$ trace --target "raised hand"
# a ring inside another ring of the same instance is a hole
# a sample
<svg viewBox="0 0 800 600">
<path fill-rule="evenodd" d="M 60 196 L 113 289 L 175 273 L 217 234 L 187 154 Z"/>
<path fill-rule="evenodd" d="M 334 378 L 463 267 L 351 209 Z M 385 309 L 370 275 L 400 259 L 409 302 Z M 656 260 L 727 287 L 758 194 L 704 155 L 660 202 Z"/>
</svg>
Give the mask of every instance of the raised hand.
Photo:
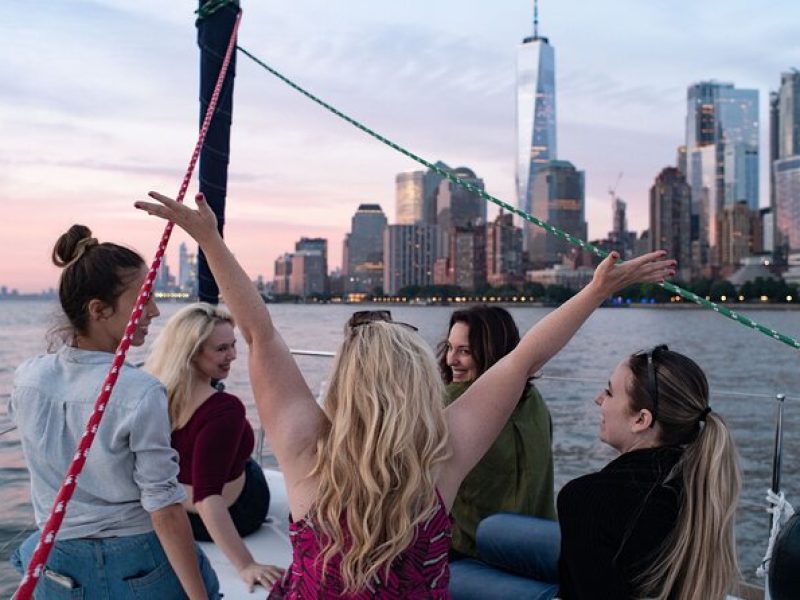
<svg viewBox="0 0 800 600">
<path fill-rule="evenodd" d="M 615 252 L 610 253 L 600 264 L 595 271 L 591 285 L 606 297 L 618 290 L 636 283 L 662 283 L 669 277 L 674 276 L 677 263 L 675 260 L 666 258 L 666 251 L 658 250 L 618 264 L 619 255 Z"/>
<path fill-rule="evenodd" d="M 198 208 L 195 210 L 168 197 L 157 192 L 152 191 L 147 194 L 159 203 L 138 201 L 134 203 L 135 207 L 148 213 L 173 222 L 184 230 L 200 244 L 218 235 L 216 217 L 206 202 L 203 194 L 199 193 L 194 197 Z"/>
</svg>

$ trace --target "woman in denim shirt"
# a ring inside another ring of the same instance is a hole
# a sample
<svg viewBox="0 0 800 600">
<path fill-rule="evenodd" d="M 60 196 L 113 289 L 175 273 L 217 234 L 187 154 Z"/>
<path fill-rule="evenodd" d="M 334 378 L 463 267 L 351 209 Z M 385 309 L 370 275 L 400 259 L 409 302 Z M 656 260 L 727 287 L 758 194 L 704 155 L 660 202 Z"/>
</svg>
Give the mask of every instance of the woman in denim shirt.
<svg viewBox="0 0 800 600">
<path fill-rule="evenodd" d="M 219 598 L 218 581 L 207 559 L 193 543 L 188 520 L 181 504 L 186 494 L 177 481 L 178 459 L 170 444 L 170 429 L 164 390 L 156 379 L 126 363 L 122 368 L 60 530 L 34 598 L 130 599 L 135 598 Z M 64 343 L 56 352 L 32 358 L 17 369 L 8 411 L 19 428 L 23 450 L 31 475 L 31 495 L 38 527 L 44 525 L 93 407 L 148 269 L 138 253 L 110 242 L 99 244 L 86 226 L 74 225 L 56 241 L 52 261 L 63 269 L 59 289 L 60 303 L 70 324 L 64 328 Z M 160 313 L 151 297 L 145 306 L 131 344 L 143 345 L 150 321 Z M 11 560 L 21 573 L 30 560 L 41 533 L 37 530 L 19 547 Z"/>
</svg>

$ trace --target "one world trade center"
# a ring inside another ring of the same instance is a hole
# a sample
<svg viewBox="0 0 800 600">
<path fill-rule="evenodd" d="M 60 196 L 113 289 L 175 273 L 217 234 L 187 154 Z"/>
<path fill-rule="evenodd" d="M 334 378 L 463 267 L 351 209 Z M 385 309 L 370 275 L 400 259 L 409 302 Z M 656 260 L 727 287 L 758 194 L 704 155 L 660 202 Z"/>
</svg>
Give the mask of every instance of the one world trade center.
<svg viewBox="0 0 800 600">
<path fill-rule="evenodd" d="M 543 220 L 547 220 L 548 208 L 548 196 L 539 192 L 540 198 L 535 195 L 537 173 L 551 161 L 556 159 L 556 114 L 554 50 L 547 38 L 538 36 L 538 4 L 534 2 L 534 34 L 524 39 L 518 50 L 516 123 L 517 135 L 517 165 L 516 169 L 517 203 L 518 208 Z M 523 239 L 526 252 L 530 252 L 530 242 L 534 225 L 525 221 L 523 225 Z"/>
</svg>

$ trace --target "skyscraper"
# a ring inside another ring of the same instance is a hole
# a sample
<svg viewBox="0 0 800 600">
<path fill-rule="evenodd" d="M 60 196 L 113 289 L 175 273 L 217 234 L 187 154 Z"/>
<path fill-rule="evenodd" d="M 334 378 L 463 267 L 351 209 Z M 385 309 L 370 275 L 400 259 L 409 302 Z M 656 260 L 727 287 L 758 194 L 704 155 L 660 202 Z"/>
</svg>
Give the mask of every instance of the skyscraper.
<svg viewBox="0 0 800 600">
<path fill-rule="evenodd" d="M 383 262 L 383 233 L 387 223 L 387 219 L 379 204 L 361 204 L 351 219 L 351 231 L 348 241 L 348 261 L 346 267 L 346 273 L 352 272 L 356 266 L 368 262 Z"/>
<path fill-rule="evenodd" d="M 487 257 L 487 280 L 490 285 L 497 286 L 522 281 L 524 275 L 523 271 L 522 230 L 513 224 L 513 215 L 509 213 L 503 213 L 502 208 L 500 213 L 493 222 L 487 225 L 487 247 L 486 251 Z"/>
<path fill-rule="evenodd" d="M 781 75 L 781 85 L 778 94 L 778 158 L 783 158 L 800 155 L 800 71 L 793 69 L 789 72 Z"/>
<path fill-rule="evenodd" d="M 440 240 L 439 227 L 432 225 L 423 224 L 409 225 L 398 224 L 388 226 L 384 233 L 384 284 L 385 294 L 395 295 L 402 288 L 413 285 L 427 286 L 433 284 L 433 266 L 436 259 Z"/>
<path fill-rule="evenodd" d="M 424 171 L 412 171 L 400 173 L 396 176 L 396 218 L 397 224 L 410 225 L 424 222 Z"/>
<path fill-rule="evenodd" d="M 179 247 L 179 260 L 178 283 L 178 287 L 183 291 L 195 293 L 197 282 L 196 259 L 194 254 L 189 252 L 186 243 L 182 242 Z"/>
<path fill-rule="evenodd" d="M 584 172 L 576 169 L 573 164 L 567 161 L 559 161 L 553 160 L 540 169 L 533 191 L 537 199 L 532 215 L 580 239 L 587 239 L 587 224 L 585 220 L 585 195 Z M 535 226 L 530 232 L 528 253 L 532 265 L 536 268 L 549 267 L 563 262 L 565 258 L 573 256 L 573 247 L 565 240 Z"/>
<path fill-rule="evenodd" d="M 661 171 L 650 190 L 650 220 L 649 251 L 665 250 L 669 256 L 677 260 L 680 279 L 689 280 L 691 276 L 691 192 L 684 176 L 678 168 L 668 167 Z"/>
<path fill-rule="evenodd" d="M 697 257 L 702 263 L 717 266 L 718 227 L 723 208 L 745 201 L 751 211 L 758 210 L 759 178 L 758 174 L 759 142 L 758 91 L 735 89 L 733 84 L 709 81 L 692 84 L 687 91 L 686 149 L 686 174 L 692 195 L 692 214 L 697 216 L 698 224 L 697 240 L 698 248 Z"/>
<path fill-rule="evenodd" d="M 800 251 L 800 73 L 796 68 L 790 72 L 782 74 L 780 88 L 777 95 L 777 118 L 773 131 L 777 138 L 777 155 L 776 160 L 770 165 L 774 180 L 774 214 L 776 233 L 775 243 L 784 251 Z"/>
<path fill-rule="evenodd" d="M 293 255 L 289 253 L 285 253 L 275 260 L 274 269 L 273 292 L 277 295 L 284 295 L 290 293 L 291 286 L 292 264 L 292 259 Z"/>
<path fill-rule="evenodd" d="M 518 50 L 517 63 L 517 102 L 516 106 L 517 158 L 516 173 L 517 207 L 530 214 L 541 212 L 538 202 L 547 202 L 547 198 L 537 197 L 535 190 L 539 170 L 556 158 L 556 111 L 554 50 L 548 39 L 538 35 L 538 3 L 534 0 L 533 35 L 524 39 Z M 525 220 L 523 241 L 525 249 L 529 249 L 531 236 L 535 226 Z"/>
<path fill-rule="evenodd" d="M 446 179 L 441 178 L 436 196 L 436 218 L 435 223 L 441 227 L 443 231 L 447 231 L 454 227 L 463 227 L 472 226 L 486 222 L 487 208 L 487 202 L 477 194 Z M 470 169 L 466 167 L 460 167 L 451 171 L 456 177 L 482 190 L 484 189 L 484 182 Z"/>
<path fill-rule="evenodd" d="M 452 266 L 455 286 L 456 285 L 467 291 L 476 291 L 487 283 L 486 228 L 483 224 L 479 226 L 452 227 L 449 238 L 450 246 L 449 259 Z"/>
<path fill-rule="evenodd" d="M 312 238 L 302 237 L 295 245 L 295 253 L 308 252 L 318 252 L 321 258 L 321 264 L 317 265 L 315 261 L 313 266 L 306 269 L 307 272 L 313 272 L 315 278 L 318 271 L 321 272 L 322 282 L 322 290 L 318 291 L 315 283 L 304 289 L 311 290 L 302 295 L 310 293 L 323 293 L 327 294 L 329 291 L 328 268 L 327 255 L 328 257 L 327 239 L 321 238 Z M 293 262 L 293 277 L 294 275 L 294 269 L 298 268 Z"/>
<path fill-rule="evenodd" d="M 383 237 L 384 231 L 387 226 L 387 219 L 379 204 L 360 204 L 351 221 L 351 232 L 346 239 L 346 260 L 343 265 L 346 276 L 345 291 L 350 292 L 370 292 L 376 285 L 375 269 L 380 269 L 382 277 L 383 259 Z"/>
</svg>

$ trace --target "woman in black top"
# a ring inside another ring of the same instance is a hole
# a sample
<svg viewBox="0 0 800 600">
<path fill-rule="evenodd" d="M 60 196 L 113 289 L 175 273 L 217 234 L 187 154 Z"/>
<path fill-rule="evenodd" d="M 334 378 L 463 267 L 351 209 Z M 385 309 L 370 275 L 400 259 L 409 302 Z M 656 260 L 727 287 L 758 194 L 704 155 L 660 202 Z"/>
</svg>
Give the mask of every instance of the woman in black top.
<svg viewBox="0 0 800 600">
<path fill-rule="evenodd" d="M 725 421 L 708 405 L 708 382 L 696 362 L 662 345 L 630 356 L 617 366 L 605 390 L 595 399 L 601 410 L 600 438 L 622 454 L 600 471 L 571 481 L 561 491 L 557 501 L 561 532 L 561 550 L 559 562 L 560 596 L 563 600 L 647 598 L 693 600 L 721 600 L 734 586 L 737 569 L 733 525 L 741 478 L 735 449 Z M 482 522 L 478 530 L 478 549 L 496 547 L 503 524 L 491 517 Z M 515 570 L 495 560 L 493 566 Z M 516 522 L 517 535 L 525 537 Z"/>
</svg>

